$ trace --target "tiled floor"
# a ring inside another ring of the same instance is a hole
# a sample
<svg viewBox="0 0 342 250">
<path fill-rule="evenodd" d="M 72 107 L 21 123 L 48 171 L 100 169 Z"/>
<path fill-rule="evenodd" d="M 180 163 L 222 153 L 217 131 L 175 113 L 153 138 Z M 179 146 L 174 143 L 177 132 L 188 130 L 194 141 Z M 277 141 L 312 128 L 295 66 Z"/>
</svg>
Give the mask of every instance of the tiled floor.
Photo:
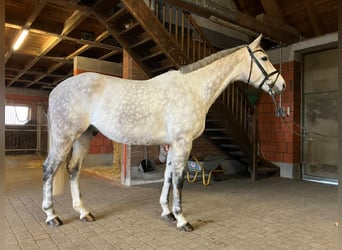
<svg viewBox="0 0 342 250">
<path fill-rule="evenodd" d="M 159 203 L 161 183 L 127 187 L 116 182 L 88 175 L 81 175 L 81 187 L 85 203 L 95 216 L 97 220 L 91 223 L 80 222 L 72 207 L 69 189 L 62 195 L 55 197 L 54 203 L 55 209 L 65 223 L 62 227 L 50 228 L 44 224 L 45 216 L 41 209 L 42 183 L 42 171 L 35 160 L 17 160 L 13 158 L 7 158 L 5 172 L 6 186 L 5 209 L 5 247 L 10 250 L 21 249 L 153 249 L 284 249 L 336 249 L 337 229 L 334 224 L 337 217 L 337 186 L 332 186 L 279 178 L 271 178 L 253 182 L 246 178 L 238 178 L 215 182 L 206 188 L 199 181 L 194 184 L 185 183 L 183 191 L 183 208 L 186 217 L 195 229 L 192 233 L 177 231 L 175 223 L 166 222 L 160 219 L 161 209 Z"/>
</svg>

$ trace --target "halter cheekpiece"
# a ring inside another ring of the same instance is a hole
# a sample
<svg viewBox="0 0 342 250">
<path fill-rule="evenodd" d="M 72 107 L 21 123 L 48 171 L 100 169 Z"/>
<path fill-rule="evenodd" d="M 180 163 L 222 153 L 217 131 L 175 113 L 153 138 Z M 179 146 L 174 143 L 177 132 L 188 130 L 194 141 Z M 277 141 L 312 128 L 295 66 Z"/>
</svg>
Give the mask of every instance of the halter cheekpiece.
<svg viewBox="0 0 342 250">
<path fill-rule="evenodd" d="M 258 67 L 262 73 L 263 73 L 264 77 L 263 81 L 261 83 L 258 88 L 261 89 L 262 87 L 265 83 L 272 75 L 277 74 L 276 78 L 275 79 L 272 83 L 273 84 L 268 84 L 270 93 L 273 95 L 273 91 L 272 90 L 280 74 L 277 70 L 274 71 L 268 74 L 266 71 L 255 56 L 254 53 L 258 52 L 259 51 L 264 52 L 264 51 L 260 49 L 253 51 L 251 50 L 249 46 L 247 46 L 247 49 L 251 57 L 251 62 L 249 75 L 247 83 L 248 85 L 250 82 L 250 80 L 252 72 L 253 62 L 255 62 Z"/>
</svg>

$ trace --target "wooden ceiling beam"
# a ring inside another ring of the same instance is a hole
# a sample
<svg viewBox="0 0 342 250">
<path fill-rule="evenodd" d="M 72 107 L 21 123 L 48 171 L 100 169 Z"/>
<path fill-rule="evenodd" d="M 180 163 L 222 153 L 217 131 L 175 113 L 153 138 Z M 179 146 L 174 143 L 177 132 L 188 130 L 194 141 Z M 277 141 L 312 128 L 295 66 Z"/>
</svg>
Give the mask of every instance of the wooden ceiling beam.
<svg viewBox="0 0 342 250">
<path fill-rule="evenodd" d="M 40 1 L 36 1 L 35 4 L 30 12 L 30 13 L 26 21 L 24 26 L 21 27 L 21 29 L 26 28 L 30 28 L 32 24 L 40 13 L 45 5 L 47 4 L 46 0 L 38 0 Z M 5 65 L 10 57 L 13 53 L 12 45 L 7 52 L 6 50 L 5 57 Z M 15 42 L 18 38 L 19 34 L 18 32 L 18 36 L 14 39 Z"/>
<path fill-rule="evenodd" d="M 10 86 L 16 81 L 23 75 L 34 65 L 44 56 L 53 48 L 61 41 L 61 39 L 57 39 L 49 45 L 45 50 L 45 51 L 38 56 L 36 57 L 26 65 L 25 65 L 24 69 L 22 69 L 18 75 L 8 84 Z"/>
<path fill-rule="evenodd" d="M 64 65 L 64 62 L 62 61 L 54 65 L 47 70 L 47 72 L 46 72 L 29 84 L 25 86 L 26 88 L 31 86 L 39 81 L 43 78 L 49 75 L 55 70 Z M 84 45 L 78 49 L 67 56 L 66 55 L 65 60 L 71 60 L 76 56 L 82 53 L 87 50 L 92 46 L 89 45 Z M 95 42 L 98 42 L 105 37 L 106 37 L 107 33 L 107 31 L 106 31 L 101 34 L 95 39 Z"/>
<path fill-rule="evenodd" d="M 46 35 L 62 39 L 63 40 L 73 41 L 73 42 L 94 47 L 103 49 L 114 50 L 120 52 L 122 52 L 122 48 L 108 44 L 102 43 L 98 43 L 98 42 L 103 40 L 109 36 L 110 36 L 110 32 L 106 31 L 100 34 L 96 39 L 96 41 L 93 41 L 81 39 L 76 38 L 65 35 L 60 35 L 56 33 L 49 32 L 40 30 L 38 29 L 30 28 L 29 31 L 33 33 L 39 34 Z M 23 27 L 18 25 L 9 23 L 5 23 L 5 27 L 9 27 L 15 29 L 20 29 Z"/>
<path fill-rule="evenodd" d="M 179 7 L 185 10 L 200 16 L 207 18 L 214 17 L 230 23 L 234 24 L 243 28 L 248 29 L 257 33 L 261 33 L 275 41 L 281 42 L 286 44 L 295 42 L 299 41 L 300 37 L 300 33 L 296 29 L 291 26 L 285 24 L 283 25 L 274 24 L 274 23 L 256 19 L 256 18 L 246 14 L 242 12 L 231 10 L 225 9 L 224 11 L 220 10 L 208 10 L 208 9 L 195 4 L 189 0 L 164 0 L 171 4 Z"/>
<path fill-rule="evenodd" d="M 71 16 L 64 22 L 64 26 L 62 31 L 61 34 L 62 35 L 67 35 L 79 25 L 88 15 L 88 14 L 84 12 L 79 10 L 75 10 Z"/>
<path fill-rule="evenodd" d="M 315 35 L 322 35 L 323 33 L 322 29 L 317 16 L 314 12 L 310 6 L 311 6 L 311 2 L 308 0 L 302 0 L 302 2 L 304 6 L 309 19 L 311 25 L 314 31 Z"/>
<path fill-rule="evenodd" d="M 282 12 L 280 9 L 279 4 L 278 6 L 277 0 L 260 0 L 260 1 L 262 5 L 266 15 L 271 18 L 277 19 L 278 20 L 283 21 Z"/>
</svg>

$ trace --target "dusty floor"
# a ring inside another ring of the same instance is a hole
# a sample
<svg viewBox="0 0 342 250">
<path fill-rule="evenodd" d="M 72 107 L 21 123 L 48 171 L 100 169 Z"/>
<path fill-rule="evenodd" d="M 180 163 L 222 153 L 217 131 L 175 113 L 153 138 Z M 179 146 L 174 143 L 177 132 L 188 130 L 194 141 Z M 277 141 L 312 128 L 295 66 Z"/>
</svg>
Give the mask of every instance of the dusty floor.
<svg viewBox="0 0 342 250">
<path fill-rule="evenodd" d="M 196 230 L 190 233 L 178 231 L 174 223 L 168 223 L 160 219 L 159 197 L 161 189 L 160 183 L 128 187 L 121 185 L 120 181 L 94 175 L 104 171 L 93 171 L 81 176 L 82 195 L 85 203 L 98 220 L 91 223 L 79 222 L 77 214 L 73 211 L 68 186 L 65 193 L 54 198 L 54 207 L 64 222 L 63 226 L 56 228 L 50 228 L 44 224 L 45 216 L 41 209 L 42 175 L 41 165 L 43 159 L 35 157 L 24 158 L 6 157 L 5 174 L 5 215 L 6 249 L 157 249 L 301 249 L 336 249 L 337 229 L 334 224 L 337 217 L 337 187 L 333 186 L 274 177 L 253 182 L 246 178 L 234 178 L 219 182 L 214 182 L 205 188 L 200 181 L 193 184 L 185 182 L 183 192 L 183 208 L 186 217 Z"/>
</svg>

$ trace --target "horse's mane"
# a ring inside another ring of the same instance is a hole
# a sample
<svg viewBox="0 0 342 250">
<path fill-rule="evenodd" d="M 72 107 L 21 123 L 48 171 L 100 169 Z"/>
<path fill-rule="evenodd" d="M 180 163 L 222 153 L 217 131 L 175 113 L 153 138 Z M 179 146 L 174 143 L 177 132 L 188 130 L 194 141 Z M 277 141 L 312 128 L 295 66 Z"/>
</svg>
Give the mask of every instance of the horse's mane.
<svg viewBox="0 0 342 250">
<path fill-rule="evenodd" d="M 220 51 L 202 59 L 198 61 L 191 64 L 180 67 L 179 71 L 182 73 L 188 73 L 194 71 L 207 65 L 234 52 L 242 48 L 248 46 L 246 45 L 241 45 L 236 47 Z"/>
</svg>

